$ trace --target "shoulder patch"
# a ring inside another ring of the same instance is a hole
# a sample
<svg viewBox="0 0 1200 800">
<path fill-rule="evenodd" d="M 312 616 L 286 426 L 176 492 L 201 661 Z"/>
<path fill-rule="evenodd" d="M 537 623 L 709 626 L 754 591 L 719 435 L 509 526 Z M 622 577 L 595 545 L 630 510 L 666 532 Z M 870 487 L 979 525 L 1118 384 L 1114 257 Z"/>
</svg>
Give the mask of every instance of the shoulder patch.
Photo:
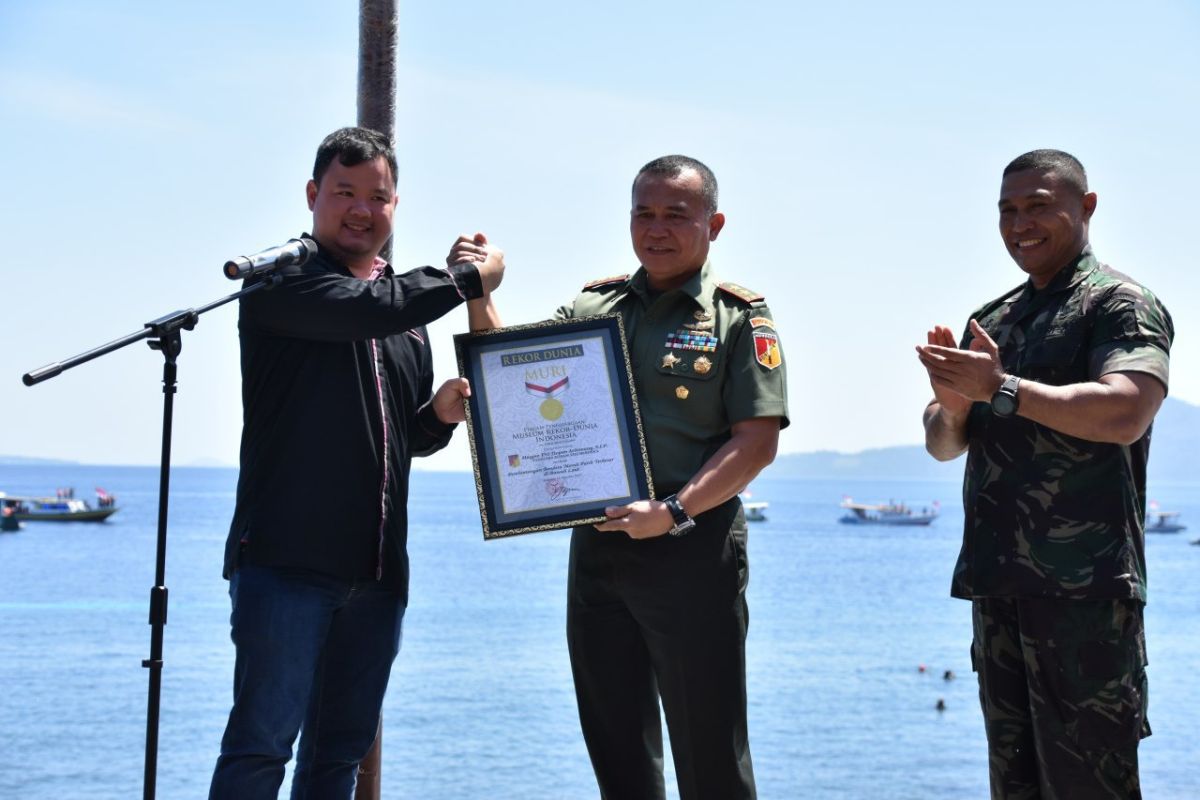
<svg viewBox="0 0 1200 800">
<path fill-rule="evenodd" d="M 720 290 L 740 300 L 745 303 L 753 303 L 765 300 L 764 295 L 734 283 L 728 282 L 724 282 L 717 285 Z"/>
<path fill-rule="evenodd" d="M 767 317 L 758 316 L 749 318 L 749 323 L 752 328 L 760 328 L 764 327 L 772 329 L 775 329 L 775 324 L 773 320 Z"/>
<path fill-rule="evenodd" d="M 612 276 L 591 281 L 583 286 L 583 290 L 589 290 L 627 281 L 629 277 L 629 273 L 617 276 Z"/>
<path fill-rule="evenodd" d="M 753 342 L 755 347 L 755 357 L 759 364 L 769 370 L 773 370 L 782 365 L 783 361 L 778 338 L 774 331 L 763 328 L 752 329 Z"/>
</svg>

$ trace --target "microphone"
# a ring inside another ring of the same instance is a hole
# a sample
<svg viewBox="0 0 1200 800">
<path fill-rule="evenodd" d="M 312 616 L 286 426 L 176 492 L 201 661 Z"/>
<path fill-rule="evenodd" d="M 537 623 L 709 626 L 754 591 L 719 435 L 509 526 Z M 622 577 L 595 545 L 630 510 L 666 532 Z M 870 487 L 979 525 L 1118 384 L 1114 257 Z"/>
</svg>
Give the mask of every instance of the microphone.
<svg viewBox="0 0 1200 800">
<path fill-rule="evenodd" d="M 269 248 L 249 256 L 240 256 L 225 263 L 223 270 L 226 277 L 232 280 L 236 280 L 257 277 L 285 267 L 302 265 L 313 255 L 318 252 L 317 244 L 310 238 L 290 239 L 286 244 Z"/>
</svg>

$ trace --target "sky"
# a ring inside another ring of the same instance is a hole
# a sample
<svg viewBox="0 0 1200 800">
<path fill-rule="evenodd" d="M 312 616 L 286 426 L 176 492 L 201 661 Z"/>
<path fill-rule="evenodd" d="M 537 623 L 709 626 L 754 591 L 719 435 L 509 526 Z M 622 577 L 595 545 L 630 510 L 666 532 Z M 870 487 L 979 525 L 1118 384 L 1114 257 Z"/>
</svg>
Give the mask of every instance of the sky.
<svg viewBox="0 0 1200 800">
<path fill-rule="evenodd" d="M 719 274 L 764 294 L 779 325 L 788 372 L 791 427 L 782 434 L 780 452 L 852 451 L 921 441 L 920 413 L 932 393 L 913 350 L 934 323 L 962 329 L 971 310 L 1023 281 L 998 236 L 996 206 L 1001 170 L 1017 154 L 1043 146 L 1067 150 L 1082 159 L 1100 201 L 1090 232 L 1098 256 L 1154 290 L 1175 316 L 1171 395 L 1200 404 L 1200 275 L 1190 262 L 1200 171 L 1200 6 L 1189 0 L 1058 2 L 637 3 L 401 2 L 397 118 L 400 194 L 393 261 L 401 269 L 441 262 L 457 234 L 481 231 L 505 251 L 508 270 L 495 299 L 507 324 L 543 320 L 590 279 L 636 270 L 628 233 L 629 188 L 638 166 L 674 151 L 705 160 L 719 177 L 726 227 L 710 253 Z M 323 0 L 181 3 L 0 0 L 0 146 L 4 372 L 0 377 L 1 454 L 120 464 L 156 464 L 160 446 L 162 357 L 139 342 L 32 388 L 21 385 L 21 374 L 114 340 L 171 311 L 204 305 L 237 288 L 220 274 L 224 260 L 284 241 L 311 227 L 304 192 L 316 146 L 328 131 L 356 122 L 357 2 Z M 184 339 L 175 406 L 173 464 L 236 464 L 241 416 L 235 305 L 208 312 Z M 456 374 L 451 336 L 467 328 L 464 308 L 430 326 L 439 380 Z M 467 469 L 465 435 L 425 467 Z"/>
</svg>

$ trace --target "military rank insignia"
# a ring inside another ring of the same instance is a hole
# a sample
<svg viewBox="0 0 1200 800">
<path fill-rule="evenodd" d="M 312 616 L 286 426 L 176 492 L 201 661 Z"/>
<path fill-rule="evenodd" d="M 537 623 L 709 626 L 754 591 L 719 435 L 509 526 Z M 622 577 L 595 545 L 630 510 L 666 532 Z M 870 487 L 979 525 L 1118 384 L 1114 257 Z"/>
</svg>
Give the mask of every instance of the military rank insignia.
<svg viewBox="0 0 1200 800">
<path fill-rule="evenodd" d="M 728 282 L 724 282 L 717 285 L 720 290 L 746 303 L 754 303 L 765 299 L 763 295 L 740 285 Z"/>
<path fill-rule="evenodd" d="M 769 369 L 775 369 L 783 363 L 777 335 L 775 331 L 765 328 L 752 330 L 756 359 L 759 364 Z"/>
<path fill-rule="evenodd" d="M 628 274 L 606 277 L 586 283 L 583 287 L 584 290 L 589 290 L 606 286 L 617 283 L 622 283 L 628 279 Z"/>
</svg>

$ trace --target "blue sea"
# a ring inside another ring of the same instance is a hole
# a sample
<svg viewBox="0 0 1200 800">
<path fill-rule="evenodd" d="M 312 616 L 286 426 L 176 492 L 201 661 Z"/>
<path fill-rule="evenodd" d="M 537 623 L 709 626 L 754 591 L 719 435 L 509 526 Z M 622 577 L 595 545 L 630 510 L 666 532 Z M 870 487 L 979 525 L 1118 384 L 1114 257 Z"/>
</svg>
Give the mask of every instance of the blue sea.
<svg viewBox="0 0 1200 800">
<path fill-rule="evenodd" d="M 770 502 L 769 521 L 751 524 L 748 662 L 751 742 L 760 797 L 939 800 L 987 798 L 985 742 L 969 658 L 969 605 L 947 597 L 963 519 L 958 487 L 952 483 L 787 481 L 767 475 L 753 484 L 754 499 Z M 597 797 L 577 723 L 564 638 L 564 604 L 568 533 L 554 532 L 483 542 L 470 475 L 463 473 L 414 473 L 411 505 L 412 599 L 384 713 L 383 790 L 384 798 L 570 800 Z M 99 485 L 118 496 L 121 512 L 103 525 L 31 523 L 0 541 L 0 798 L 74 800 L 141 797 L 146 720 L 149 592 L 154 577 L 157 469 L 136 467 L 40 466 L 0 468 L 0 490 L 42 494 L 69 485 L 82 497 Z M 165 639 L 158 784 L 160 798 L 204 798 L 231 696 L 233 650 L 228 637 L 228 584 L 220 577 L 222 547 L 234 499 L 236 471 L 180 467 L 173 473 L 166 577 L 171 599 Z M 1145 797 L 1166 800 L 1200 797 L 1200 579 L 1200 484 L 1150 487 L 1162 507 L 1181 511 L 1192 530 L 1147 541 L 1151 594 L 1147 615 L 1153 736 L 1141 745 Z M 942 515 L 929 529 L 906 530 L 838 525 L 838 504 L 845 493 L 859 500 L 903 500 L 916 506 L 941 501 Z"/>
</svg>

